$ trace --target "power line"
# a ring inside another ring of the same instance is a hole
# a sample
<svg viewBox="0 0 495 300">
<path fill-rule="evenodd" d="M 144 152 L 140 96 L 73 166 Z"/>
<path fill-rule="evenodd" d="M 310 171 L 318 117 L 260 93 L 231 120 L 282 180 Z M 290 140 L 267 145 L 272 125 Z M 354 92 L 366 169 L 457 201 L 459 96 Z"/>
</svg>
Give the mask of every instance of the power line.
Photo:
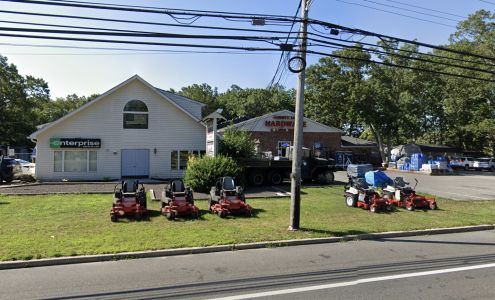
<svg viewBox="0 0 495 300">
<path fill-rule="evenodd" d="M 388 55 L 405 59 L 410 60 L 425 62 L 434 65 L 440 65 L 473 71 L 485 73 L 492 75 L 495 75 L 495 72 L 483 69 L 467 66 L 442 62 L 433 61 L 419 57 L 415 57 L 407 56 L 392 52 L 388 52 L 375 49 L 371 49 L 363 47 L 355 46 L 350 46 L 342 44 L 322 41 L 317 39 L 308 38 L 308 40 L 324 43 L 324 45 L 320 44 L 316 44 L 314 45 L 326 47 L 326 45 L 337 46 L 347 49 L 351 49 L 362 50 L 371 53 Z"/>
<path fill-rule="evenodd" d="M 62 37 L 54 36 L 30 35 L 10 34 L 0 33 L 0 37 L 1 36 L 20 38 L 39 39 L 54 40 L 75 41 L 86 42 L 109 43 L 125 44 L 142 45 L 168 46 L 175 47 L 207 48 L 220 49 L 242 50 L 249 51 L 282 51 L 278 48 L 271 48 L 249 47 L 218 45 L 185 44 L 177 43 L 148 42 L 143 41 L 115 40 L 87 38 Z"/>
<path fill-rule="evenodd" d="M 126 30 L 111 28 L 92 27 L 80 26 L 75 26 L 54 24 L 40 23 L 25 22 L 5 21 L 0 21 L 0 23 L 18 24 L 25 25 L 45 26 L 50 27 L 70 28 L 75 29 L 81 29 L 100 30 L 120 32 L 125 32 L 145 34 L 154 34 L 159 35 L 164 34 L 159 32 L 143 31 Z M 421 54 L 427 56 L 447 59 L 465 62 L 472 63 L 480 63 L 456 58 L 448 57 L 408 50 L 382 46 L 382 48 L 387 49 L 392 49 L 405 52 Z M 271 86 L 275 82 L 276 74 L 277 76 L 281 66 L 285 64 L 285 60 L 287 60 L 287 56 L 284 56 L 285 52 L 282 52 L 279 62 L 279 67 L 277 67 L 277 70 L 270 84 Z M 339 41 L 343 42 L 347 42 L 347 41 L 330 37 L 323 35 L 309 32 L 310 34 L 327 39 Z M 287 36 L 286 43 L 287 43 L 292 31 L 289 31 Z M 360 44 L 371 46 L 376 46 L 369 43 L 362 43 Z M 316 31 L 322 33 L 315 28 L 311 25 L 312 28 Z M 280 74 L 279 81 L 283 75 L 284 74 Z M 284 58 L 284 61 L 282 65 L 282 58 Z"/>
<path fill-rule="evenodd" d="M 283 37 L 257 36 L 237 36 L 215 35 L 198 35 L 186 34 L 164 33 L 160 33 L 156 32 L 152 33 L 120 32 L 96 31 L 68 30 L 55 30 L 49 29 L 27 28 L 22 28 L 0 27 L 0 31 L 26 32 L 39 33 L 64 34 L 75 35 L 86 35 L 109 36 L 127 37 L 166 38 L 193 39 L 206 39 L 229 40 L 259 41 L 278 41 L 284 38 Z"/>
<path fill-rule="evenodd" d="M 341 0 L 334 0 L 336 1 L 348 4 L 367 8 L 396 15 L 413 19 L 431 23 L 448 27 L 455 28 L 457 27 L 447 24 L 435 21 L 417 17 L 412 16 L 392 11 L 382 9 L 362 4 L 358 3 Z"/>
<path fill-rule="evenodd" d="M 368 35 L 377 37 L 381 37 L 421 46 L 444 51 L 480 58 L 493 60 L 493 58 L 461 51 L 457 51 L 452 49 L 414 41 L 390 36 L 384 35 L 363 30 L 359 29 L 355 29 L 314 19 L 309 21 L 310 24 L 316 24 L 330 28 L 334 28 L 356 34 L 364 35 Z M 82 18 L 87 19 L 105 21 L 121 22 L 154 25 L 165 25 L 164 23 L 159 23 L 136 21 L 127 21 L 115 19 L 94 18 L 88 17 L 84 17 Z M 76 16 L 65 16 L 50 14 L 31 13 L 21 12 L 14 12 L 17 13 L 34 15 L 45 16 L 52 16 L 74 18 L 81 18 Z M 200 26 L 188 25 L 195 28 L 206 28 L 215 29 L 211 26 Z M 255 31 L 255 29 L 244 29 L 247 31 Z M 0 11 L 0 12 L 13 13 L 12 11 Z M 215 28 L 218 29 L 232 30 L 233 29 L 219 28 Z M 0 0 L 1 1 L 15 1 L 13 0 Z M 173 24 L 179 26 L 186 26 L 179 24 Z M 166 25 L 171 26 L 171 24 L 166 24 Z M 265 31 L 268 32 L 275 32 L 273 31 Z"/>
<path fill-rule="evenodd" d="M 478 0 L 481 2 L 487 3 L 493 5 L 495 5 L 495 3 L 493 2 L 482 0 Z"/>
<path fill-rule="evenodd" d="M 172 15 L 183 15 L 207 17 L 239 19 L 250 20 L 259 15 L 251 15 L 243 13 L 229 13 L 210 11 L 194 11 L 181 9 L 159 8 L 155 8 L 151 9 L 147 8 L 138 8 L 130 6 L 123 6 L 107 4 L 102 5 L 98 4 L 91 4 L 91 2 L 76 1 L 68 2 L 55 2 L 35 0 L 0 0 L 0 1 L 32 4 L 56 6 L 61 6 L 81 8 L 86 8 L 104 10 L 109 10 L 133 12 L 148 13 Z M 264 15 L 263 18 L 272 21 L 293 22 L 292 18 L 287 16 L 281 16 L 273 15 L 275 16 Z"/>
<path fill-rule="evenodd" d="M 272 53 L 267 51 L 265 52 L 257 52 L 235 51 L 210 51 L 188 50 L 175 50 L 153 49 L 122 48 L 114 47 L 96 47 L 74 46 L 59 45 L 37 44 L 4 43 L 0 43 L 0 46 L 24 47 L 43 48 L 65 49 L 94 50 L 126 51 L 135 51 L 141 53 L 147 53 L 152 54 L 156 53 L 160 54 L 164 53 L 165 54 L 182 54 L 180 53 L 189 54 L 240 54 L 245 55 L 260 54 L 270 54 L 268 55 L 278 54 L 279 51 L 277 50 Z M 46 53 L 42 54 L 34 53 L 26 53 L 22 55 L 72 55 L 72 53 Z M 114 52 L 110 54 L 129 54 L 127 53 L 120 53 Z M 13 53 L 10 55 L 19 55 L 19 53 Z M 87 55 L 100 55 L 98 54 L 94 54 L 88 53 Z M 76 55 L 85 55 L 87 54 L 73 54 Z M 3 53 L 4 55 L 7 53 Z"/>
<path fill-rule="evenodd" d="M 387 39 L 396 41 L 415 45 L 424 47 L 458 54 L 468 56 L 490 60 L 495 62 L 495 58 L 487 56 L 469 52 L 457 50 L 450 48 L 435 45 L 406 39 L 377 33 L 360 29 L 355 29 L 340 25 L 322 21 L 314 19 L 310 19 L 309 23 L 325 26 L 332 28 L 339 29 L 343 29 L 357 34 L 376 37 L 382 39 Z"/>
<path fill-rule="evenodd" d="M 207 29 L 220 30 L 239 31 L 258 32 L 269 33 L 288 34 L 288 31 L 274 30 L 268 30 L 245 28 L 238 28 L 214 26 L 192 25 L 180 24 L 157 22 L 140 21 L 120 19 L 104 18 L 91 17 L 74 15 L 64 15 L 56 14 L 40 13 L 30 12 L 14 11 L 0 10 L 0 13 L 13 14 L 46 17 L 75 19 L 93 21 L 98 21 L 120 23 L 150 25 L 165 26 L 185 28 Z M 45 26 L 55 26 L 53 25 L 42 25 Z"/>
<path fill-rule="evenodd" d="M 386 62 L 370 60 L 353 57 L 348 57 L 340 55 L 326 53 L 312 50 L 308 50 L 308 53 L 313 54 L 341 59 L 345 59 L 361 61 L 368 63 L 400 68 L 413 70 L 430 73 L 439 75 L 443 75 L 461 78 L 470 79 L 488 82 L 495 82 L 495 80 L 459 74 L 455 74 L 441 71 L 437 71 L 426 69 L 416 67 L 399 65 Z"/>
<path fill-rule="evenodd" d="M 61 0 L 49 0 L 47 1 L 56 2 L 78 3 L 89 4 L 101 5 L 121 7 L 138 8 L 144 9 L 167 10 L 178 10 L 193 13 L 221 13 L 225 14 L 234 15 L 245 16 L 245 15 L 265 17 L 285 17 L 285 16 L 270 14 L 248 13 L 240 13 L 234 12 L 218 11 L 202 10 L 180 9 L 173 9 L 161 7 L 145 6 L 129 5 L 117 4 L 113 4 L 98 2 L 81 1 Z"/>
<path fill-rule="evenodd" d="M 280 71 L 280 70 L 285 63 L 283 62 L 284 58 L 284 53 L 287 58 L 288 53 L 286 54 L 283 50 L 280 55 L 279 61 L 274 75 L 273 76 L 268 86 L 270 87 L 273 86 L 277 76 Z M 285 43 L 287 44 L 293 29 L 295 22 L 293 22 L 286 39 Z M 294 18 L 297 18 L 297 16 L 299 13 L 300 8 L 303 0 L 300 0 L 296 12 L 294 16 Z M 281 74 L 279 78 L 279 81 L 278 79 L 277 84 L 280 80 L 281 78 Z"/>
<path fill-rule="evenodd" d="M 447 20 L 457 22 L 461 21 L 460 20 L 447 17 L 440 16 L 435 14 L 426 13 L 419 11 L 411 9 L 404 8 L 392 5 L 389 5 L 385 4 L 370 0 L 362 0 L 364 1 L 378 5 L 406 11 L 433 17 Z"/>
<path fill-rule="evenodd" d="M 378 47 L 383 49 L 400 51 L 401 52 L 416 54 L 423 55 L 429 57 L 442 59 L 461 62 L 480 65 L 487 66 L 495 66 L 495 64 L 485 62 L 463 59 L 464 58 L 452 57 L 444 56 L 436 54 L 410 50 L 402 48 L 397 48 L 391 46 L 383 40 L 382 40 L 386 46 L 375 44 L 363 42 L 357 42 L 360 44 L 373 47 Z M 331 40 L 348 43 L 355 43 L 354 41 L 350 41 L 336 38 L 328 37 L 323 35 L 309 32 L 309 34 L 315 36 Z"/>
<path fill-rule="evenodd" d="M 410 4 L 399 1 L 391 0 L 382 0 L 388 2 L 400 4 L 406 6 L 413 7 L 429 11 L 431 11 L 443 14 L 461 18 L 462 19 L 467 19 L 467 17 L 465 16 L 454 14 L 447 12 L 442 11 L 424 7 Z"/>
</svg>

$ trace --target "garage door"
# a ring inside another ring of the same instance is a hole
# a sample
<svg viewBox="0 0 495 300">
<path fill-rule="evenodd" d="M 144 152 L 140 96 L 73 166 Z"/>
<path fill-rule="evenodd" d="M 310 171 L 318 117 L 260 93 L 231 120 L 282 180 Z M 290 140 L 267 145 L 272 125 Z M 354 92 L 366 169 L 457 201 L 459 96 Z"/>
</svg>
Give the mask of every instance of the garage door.
<svg viewBox="0 0 495 300">
<path fill-rule="evenodd" d="M 122 149 L 121 162 L 121 177 L 149 177 L 149 149 Z"/>
</svg>

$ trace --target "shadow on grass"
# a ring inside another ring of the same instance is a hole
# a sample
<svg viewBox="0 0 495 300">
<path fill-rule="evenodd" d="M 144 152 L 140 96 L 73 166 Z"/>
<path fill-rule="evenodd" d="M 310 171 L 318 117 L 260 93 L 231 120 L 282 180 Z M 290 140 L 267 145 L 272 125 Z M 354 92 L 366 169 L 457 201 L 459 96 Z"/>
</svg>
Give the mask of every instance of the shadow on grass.
<svg viewBox="0 0 495 300">
<path fill-rule="evenodd" d="M 10 204 L 10 202 L 0 202 L 0 205 L 5 205 Z"/>
<path fill-rule="evenodd" d="M 356 230 L 340 231 L 325 230 L 321 229 L 306 228 L 302 228 L 299 230 L 306 232 L 322 234 L 339 237 L 348 235 L 365 234 L 369 233 L 370 232 Z"/>
</svg>

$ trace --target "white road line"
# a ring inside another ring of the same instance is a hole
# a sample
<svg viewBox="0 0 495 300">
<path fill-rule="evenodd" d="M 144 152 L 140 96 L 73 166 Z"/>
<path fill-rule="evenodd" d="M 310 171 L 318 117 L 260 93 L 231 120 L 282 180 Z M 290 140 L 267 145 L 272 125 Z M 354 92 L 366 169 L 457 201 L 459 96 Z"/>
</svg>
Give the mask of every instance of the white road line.
<svg viewBox="0 0 495 300">
<path fill-rule="evenodd" d="M 470 266 L 436 270 L 393 275 L 360 279 L 352 281 L 304 287 L 287 289 L 263 292 L 248 294 L 230 296 L 218 298 L 212 298 L 218 300 L 238 300 L 273 296 L 296 293 L 335 288 L 350 286 L 366 283 L 399 279 L 414 277 L 425 276 L 448 273 L 457 272 L 495 267 L 495 263 L 489 263 L 491 264 L 476 265 Z"/>
</svg>

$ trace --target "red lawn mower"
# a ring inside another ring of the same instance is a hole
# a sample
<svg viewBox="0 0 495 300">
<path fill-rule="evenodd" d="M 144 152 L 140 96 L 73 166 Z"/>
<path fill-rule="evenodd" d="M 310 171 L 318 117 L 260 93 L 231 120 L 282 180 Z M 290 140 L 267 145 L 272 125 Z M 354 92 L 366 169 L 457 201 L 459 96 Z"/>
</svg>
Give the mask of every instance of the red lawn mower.
<svg viewBox="0 0 495 300">
<path fill-rule="evenodd" d="M 417 195 L 415 189 L 418 183 L 418 179 L 415 179 L 416 183 L 414 188 L 410 187 L 408 182 L 405 182 L 402 177 L 396 177 L 394 180 L 393 185 L 389 185 L 383 189 L 384 194 L 384 198 L 387 198 L 394 205 L 398 207 L 402 207 L 407 209 L 408 211 L 412 211 L 417 208 L 422 208 L 420 209 L 428 208 L 433 210 L 438 208 L 435 198 L 426 198 L 425 196 Z"/>
<path fill-rule="evenodd" d="M 369 209 L 372 213 L 379 211 L 392 211 L 393 208 L 387 199 L 382 198 L 374 189 L 370 188 L 365 179 L 363 178 L 356 178 L 349 181 L 350 185 L 345 185 L 345 202 L 348 207 L 360 207 L 367 210 Z"/>
<path fill-rule="evenodd" d="M 210 189 L 209 203 L 210 211 L 218 215 L 222 218 L 228 215 L 237 215 L 252 216 L 252 209 L 250 205 L 246 204 L 242 187 L 236 186 L 233 177 L 223 177 L 218 179 L 215 186 Z"/>
<path fill-rule="evenodd" d="M 195 218 L 199 218 L 200 213 L 198 208 L 194 204 L 193 193 L 190 188 L 185 186 L 182 180 L 179 179 L 171 181 L 165 188 L 162 192 L 161 208 L 161 212 L 167 219 L 172 220 L 179 216 L 191 216 Z"/>
<path fill-rule="evenodd" d="M 114 187 L 114 197 L 112 207 L 110 214 L 112 223 L 118 221 L 119 217 L 131 216 L 140 221 L 143 217 L 148 219 L 148 214 L 146 198 L 146 193 L 143 185 L 136 180 L 125 180 L 127 181 L 122 181 L 119 188 L 119 184 Z"/>
</svg>

